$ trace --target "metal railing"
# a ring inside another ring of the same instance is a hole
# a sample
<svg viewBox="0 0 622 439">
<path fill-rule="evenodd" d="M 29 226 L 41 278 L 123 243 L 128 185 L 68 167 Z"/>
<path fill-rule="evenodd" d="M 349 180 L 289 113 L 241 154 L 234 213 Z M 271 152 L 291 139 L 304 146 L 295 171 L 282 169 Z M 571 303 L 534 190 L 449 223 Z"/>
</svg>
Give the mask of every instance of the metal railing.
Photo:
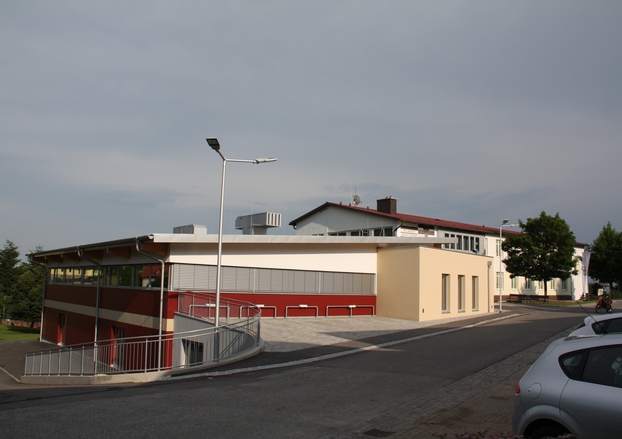
<svg viewBox="0 0 622 439">
<path fill-rule="evenodd" d="M 215 311 L 213 294 L 179 293 L 178 314 L 190 320 L 196 329 L 168 334 L 105 340 L 29 353 L 26 356 L 24 376 L 87 376 L 172 371 L 198 366 L 205 367 L 244 353 L 258 346 L 260 342 L 260 308 L 247 302 L 226 299 L 222 301 L 221 312 L 226 307 L 226 317 L 218 327 L 213 327 L 213 322 Z M 231 308 L 236 312 L 231 313 L 238 317 L 229 319 Z"/>
</svg>

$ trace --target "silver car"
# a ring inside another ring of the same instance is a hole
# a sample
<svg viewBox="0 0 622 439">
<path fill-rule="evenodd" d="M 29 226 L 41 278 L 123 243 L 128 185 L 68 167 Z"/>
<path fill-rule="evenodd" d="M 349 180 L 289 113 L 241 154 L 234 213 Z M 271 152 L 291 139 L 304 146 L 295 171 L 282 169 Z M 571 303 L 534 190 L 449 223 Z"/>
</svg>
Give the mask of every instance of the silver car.
<svg viewBox="0 0 622 439">
<path fill-rule="evenodd" d="M 579 335 L 590 335 L 608 333 L 622 333 L 622 313 L 613 313 L 615 314 L 595 315 L 586 317 L 583 324 L 577 329 L 570 334 L 570 336 Z"/>
<path fill-rule="evenodd" d="M 588 336 L 575 336 L 554 341 L 535 362 L 522 378 L 517 386 L 512 420 L 514 433 L 531 439 L 556 438 L 560 435 L 570 433 L 581 439 L 617 439 L 622 437 L 622 333 Z"/>
</svg>

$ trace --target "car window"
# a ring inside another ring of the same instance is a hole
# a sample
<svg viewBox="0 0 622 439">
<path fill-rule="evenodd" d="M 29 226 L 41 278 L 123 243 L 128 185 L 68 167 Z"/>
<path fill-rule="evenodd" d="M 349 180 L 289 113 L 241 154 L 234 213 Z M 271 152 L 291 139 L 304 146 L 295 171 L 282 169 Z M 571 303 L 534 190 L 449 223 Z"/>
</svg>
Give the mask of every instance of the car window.
<svg viewBox="0 0 622 439">
<path fill-rule="evenodd" d="M 560 357 L 559 361 L 562 368 L 564 372 L 569 378 L 577 380 L 581 379 L 581 373 L 583 361 L 586 351 L 579 351 L 577 352 L 572 352 L 564 355 Z"/>
<path fill-rule="evenodd" d="M 610 322 L 608 321 L 603 321 L 599 322 L 596 322 L 592 324 L 592 328 L 595 334 L 602 334 L 608 332 L 607 328 Z"/>
<path fill-rule="evenodd" d="M 582 379 L 588 382 L 610 386 L 622 387 L 622 346 L 613 346 L 610 347 L 594 349 L 588 352 L 586 360 Z"/>
<path fill-rule="evenodd" d="M 615 318 L 617 319 L 613 319 L 609 320 L 609 324 L 606 329 L 607 334 L 608 333 L 617 333 L 622 332 L 622 318 Z"/>
</svg>

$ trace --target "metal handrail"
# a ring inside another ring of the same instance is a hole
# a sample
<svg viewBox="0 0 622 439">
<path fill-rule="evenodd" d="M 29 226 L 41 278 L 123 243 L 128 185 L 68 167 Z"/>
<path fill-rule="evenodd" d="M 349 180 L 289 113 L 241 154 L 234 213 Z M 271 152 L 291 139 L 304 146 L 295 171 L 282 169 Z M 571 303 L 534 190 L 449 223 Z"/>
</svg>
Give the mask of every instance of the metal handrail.
<svg viewBox="0 0 622 439">
<path fill-rule="evenodd" d="M 319 310 L 318 306 L 314 306 L 305 304 L 300 304 L 296 306 L 293 305 L 285 307 L 285 311 L 284 316 L 286 319 L 288 316 L 288 310 L 291 309 L 310 309 L 314 310 L 316 319 L 318 316 Z"/>
<path fill-rule="evenodd" d="M 88 376 L 152 372 L 157 371 L 174 371 L 185 368 L 199 366 L 205 367 L 241 354 L 258 346 L 260 342 L 260 324 L 261 310 L 256 306 L 243 301 L 228 300 L 226 306 L 247 308 L 247 317 L 230 321 L 228 308 L 226 322 L 217 327 L 212 326 L 212 319 L 194 312 L 198 307 L 180 307 L 178 314 L 191 318 L 208 326 L 204 328 L 170 334 L 132 337 L 105 340 L 27 353 L 26 358 L 24 375 L 35 376 Z M 211 295 L 192 293 L 180 293 L 185 301 L 191 300 L 194 305 L 205 305 L 214 300 Z"/>
<path fill-rule="evenodd" d="M 325 316 L 328 317 L 329 315 L 329 309 L 332 308 L 347 308 L 349 311 L 349 316 L 352 317 L 353 315 L 353 309 L 358 308 L 371 308 L 372 312 L 371 316 L 375 316 L 375 309 L 374 305 L 358 305 L 354 304 L 352 305 L 327 305 L 326 308 L 326 312 Z"/>
</svg>

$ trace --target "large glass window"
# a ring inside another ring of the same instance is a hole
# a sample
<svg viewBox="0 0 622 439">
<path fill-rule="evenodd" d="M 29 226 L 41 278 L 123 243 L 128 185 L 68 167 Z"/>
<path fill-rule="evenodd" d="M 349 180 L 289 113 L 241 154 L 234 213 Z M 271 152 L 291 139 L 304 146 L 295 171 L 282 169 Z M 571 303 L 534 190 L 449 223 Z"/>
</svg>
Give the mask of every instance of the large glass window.
<svg viewBox="0 0 622 439">
<path fill-rule="evenodd" d="M 105 274 L 106 272 L 105 280 L 104 284 L 107 286 L 117 286 L 118 284 L 119 272 L 119 267 L 115 266 L 110 266 L 105 268 Z"/>
<path fill-rule="evenodd" d="M 99 272 L 100 272 L 99 268 L 85 268 L 84 271 L 83 277 L 83 281 L 85 285 L 97 285 L 99 277 Z"/>
<path fill-rule="evenodd" d="M 135 285 L 133 285 L 133 266 L 120 266 L 119 269 L 119 274 L 118 285 L 121 286 L 131 287 Z"/>
<path fill-rule="evenodd" d="M 102 285 L 116 287 L 140 288 L 159 287 L 162 276 L 160 264 L 143 265 L 110 266 L 100 267 L 81 267 L 53 268 L 48 270 L 48 276 L 46 281 L 50 283 L 57 283 L 80 284 L 91 286 L 96 286 L 99 280 Z M 168 265 L 164 275 L 165 286 L 167 286 L 168 278 Z"/>
</svg>

